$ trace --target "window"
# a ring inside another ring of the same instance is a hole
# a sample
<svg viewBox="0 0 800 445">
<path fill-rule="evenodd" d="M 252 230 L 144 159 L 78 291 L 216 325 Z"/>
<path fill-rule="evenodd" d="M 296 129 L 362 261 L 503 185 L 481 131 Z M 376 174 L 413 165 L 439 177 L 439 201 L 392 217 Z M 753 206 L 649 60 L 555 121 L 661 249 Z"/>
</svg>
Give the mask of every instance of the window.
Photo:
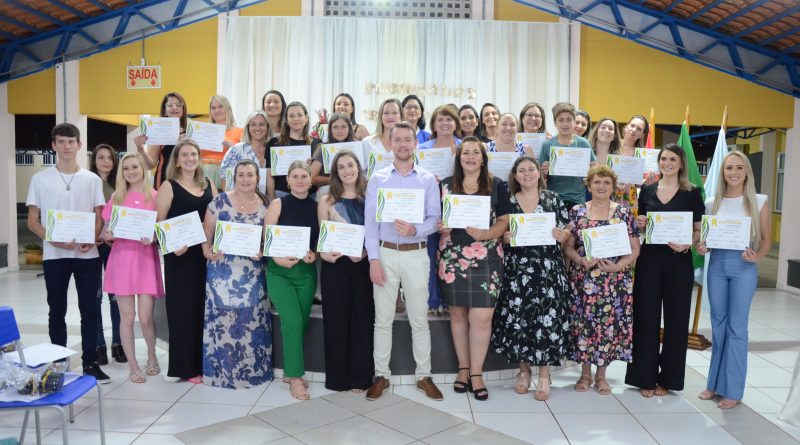
<svg viewBox="0 0 800 445">
<path fill-rule="evenodd" d="M 405 18 L 442 18 L 446 17 L 450 19 L 469 19 L 471 15 L 471 0 L 455 0 L 445 3 L 422 1 L 409 2 L 405 1 L 388 2 L 375 0 L 367 1 L 350 1 L 326 0 L 324 16 L 357 16 Z"/>
<path fill-rule="evenodd" d="M 783 189 L 784 181 L 785 159 L 785 152 L 778 152 L 777 155 L 777 163 L 776 174 L 774 208 L 775 213 L 782 213 L 782 205 Z"/>
</svg>

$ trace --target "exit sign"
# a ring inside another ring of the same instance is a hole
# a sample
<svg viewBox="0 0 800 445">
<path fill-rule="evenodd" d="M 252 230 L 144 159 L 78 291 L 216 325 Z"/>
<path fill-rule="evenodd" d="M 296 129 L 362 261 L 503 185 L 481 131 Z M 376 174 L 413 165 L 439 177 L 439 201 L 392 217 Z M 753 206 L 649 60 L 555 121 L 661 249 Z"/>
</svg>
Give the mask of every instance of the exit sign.
<svg viewBox="0 0 800 445">
<path fill-rule="evenodd" d="M 128 89 L 161 89 L 161 66 L 128 66 L 126 70 L 126 84 Z"/>
</svg>

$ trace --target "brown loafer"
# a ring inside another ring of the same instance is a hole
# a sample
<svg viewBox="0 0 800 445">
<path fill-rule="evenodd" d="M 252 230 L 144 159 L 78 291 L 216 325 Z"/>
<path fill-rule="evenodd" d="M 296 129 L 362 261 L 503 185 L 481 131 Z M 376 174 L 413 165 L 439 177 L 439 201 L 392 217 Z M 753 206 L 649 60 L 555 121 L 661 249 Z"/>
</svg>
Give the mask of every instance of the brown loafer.
<svg viewBox="0 0 800 445">
<path fill-rule="evenodd" d="M 389 389 L 390 385 L 389 380 L 381 376 L 375 377 L 372 385 L 368 389 L 366 393 L 366 399 L 370 401 L 376 400 L 381 397 L 384 392 Z"/>
<path fill-rule="evenodd" d="M 420 380 L 418 380 L 416 385 L 418 390 L 424 392 L 427 397 L 433 400 L 438 401 L 443 400 L 443 395 L 434 383 L 430 377 L 425 377 Z"/>
</svg>

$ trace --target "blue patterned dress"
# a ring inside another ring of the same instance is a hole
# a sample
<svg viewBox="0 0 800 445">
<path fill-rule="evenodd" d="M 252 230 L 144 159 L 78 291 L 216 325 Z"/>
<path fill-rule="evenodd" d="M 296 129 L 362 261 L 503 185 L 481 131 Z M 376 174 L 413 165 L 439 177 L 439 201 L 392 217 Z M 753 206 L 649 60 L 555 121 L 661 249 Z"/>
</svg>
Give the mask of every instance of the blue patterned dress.
<svg viewBox="0 0 800 445">
<path fill-rule="evenodd" d="M 204 348 L 203 367 L 204 383 L 213 386 L 238 389 L 256 386 L 272 379 L 272 338 L 269 305 L 265 290 L 264 263 L 240 256 L 224 255 L 220 260 L 207 262 L 206 295 L 203 344 Z M 234 209 L 227 193 L 221 193 L 208 206 L 211 214 L 221 221 L 263 225 L 267 206 L 263 204 L 256 213 L 242 214 Z"/>
</svg>

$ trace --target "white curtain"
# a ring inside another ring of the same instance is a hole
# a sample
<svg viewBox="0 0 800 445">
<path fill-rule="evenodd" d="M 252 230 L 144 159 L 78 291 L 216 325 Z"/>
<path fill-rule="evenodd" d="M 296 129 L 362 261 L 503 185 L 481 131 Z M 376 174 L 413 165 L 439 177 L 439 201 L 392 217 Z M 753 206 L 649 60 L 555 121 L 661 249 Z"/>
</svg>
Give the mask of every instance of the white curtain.
<svg viewBox="0 0 800 445">
<path fill-rule="evenodd" d="M 525 103 L 532 101 L 543 103 L 548 113 L 548 129 L 553 129 L 549 108 L 557 102 L 569 100 L 569 29 L 565 24 L 459 20 L 406 20 L 312 17 L 237 17 L 229 19 L 226 43 L 222 64 L 222 77 L 218 82 L 220 92 L 231 100 L 237 121 L 241 126 L 250 111 L 260 108 L 262 95 L 271 88 L 281 91 L 288 102 L 299 101 L 308 107 L 312 124 L 317 120 L 313 110 L 324 108 L 331 112 L 333 98 L 343 91 L 354 96 L 357 121 L 373 130 L 375 113 L 381 101 L 392 96 L 401 99 L 411 92 L 421 97 L 426 110 L 426 123 L 436 106 L 449 103 L 459 106 L 469 103 L 479 109 L 484 102 L 493 102 L 504 112 L 518 114 Z"/>
</svg>

